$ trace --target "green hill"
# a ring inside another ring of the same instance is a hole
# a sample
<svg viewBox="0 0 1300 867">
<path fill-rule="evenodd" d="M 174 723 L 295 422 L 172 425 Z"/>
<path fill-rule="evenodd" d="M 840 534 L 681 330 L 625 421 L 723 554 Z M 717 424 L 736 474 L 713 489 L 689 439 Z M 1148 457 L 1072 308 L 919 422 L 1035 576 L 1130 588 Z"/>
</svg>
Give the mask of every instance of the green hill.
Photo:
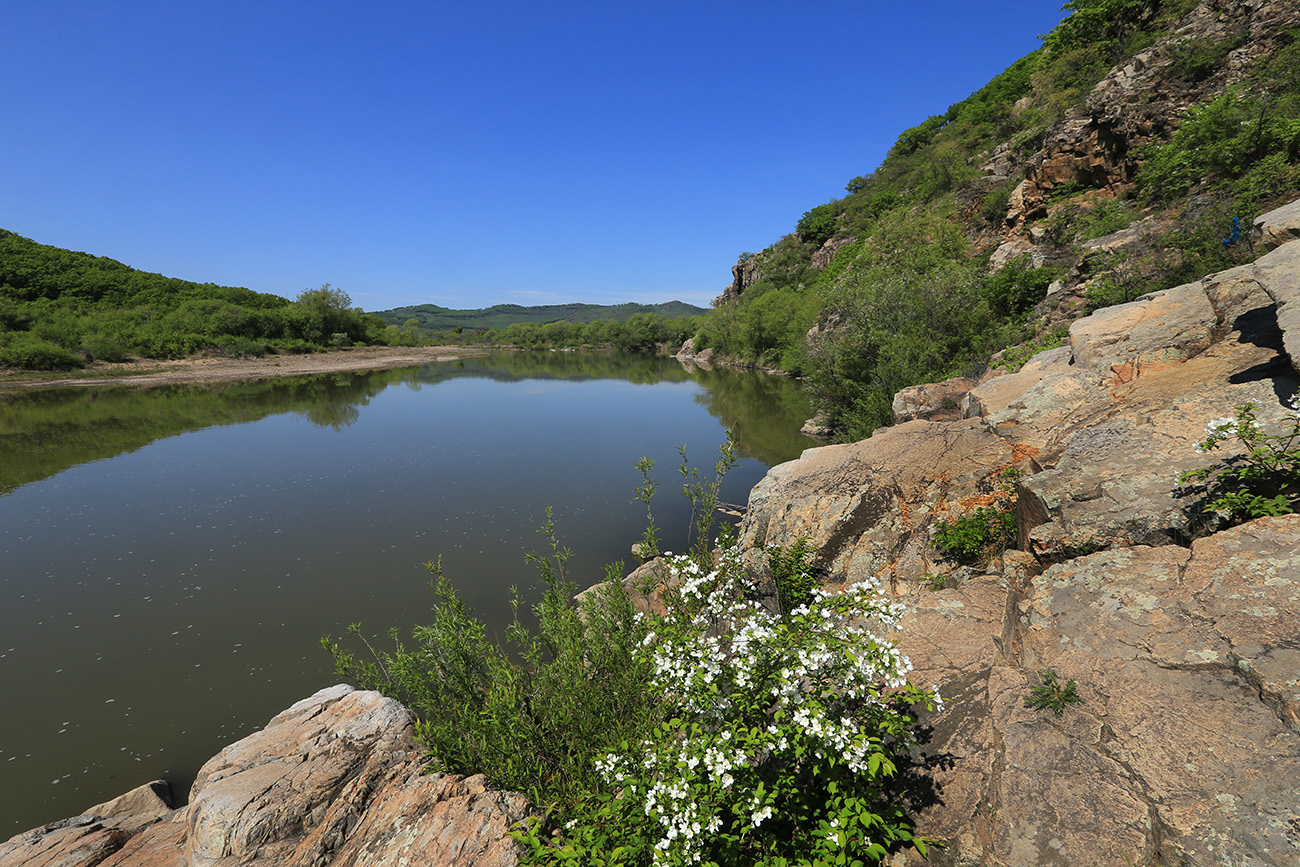
<svg viewBox="0 0 1300 867">
<path fill-rule="evenodd" d="M 584 324 L 595 322 L 611 322 L 626 323 L 635 314 L 654 314 L 667 319 L 677 319 L 704 314 L 707 309 L 676 301 L 652 305 L 629 303 L 614 305 L 602 305 L 578 303 L 534 306 L 502 304 L 482 309 L 450 309 L 431 304 L 402 307 L 375 313 L 390 325 L 403 326 L 413 319 L 420 329 L 431 331 L 448 331 L 456 329 L 503 329 L 516 324 L 542 325 L 557 322 Z"/>
<path fill-rule="evenodd" d="M 207 350 L 233 355 L 286 351 L 303 352 L 323 347 L 386 342 L 391 335 L 382 321 L 353 307 L 347 294 L 328 286 L 302 292 L 296 301 L 243 288 L 198 283 L 135 269 L 115 260 L 42 244 L 8 231 L 0 229 L 0 366 L 34 369 L 69 369 L 83 366 L 89 360 L 120 361 L 131 357 L 176 358 Z"/>
<path fill-rule="evenodd" d="M 1300 5 L 1291 0 L 1201 2 L 1194 0 L 1069 0 L 1069 17 L 1042 38 L 1042 47 L 1017 61 L 966 99 L 902 132 L 876 171 L 848 180 L 845 195 L 809 209 L 788 234 L 759 252 L 742 254 L 731 283 L 698 333 L 695 346 L 806 375 L 836 436 L 855 440 L 892 421 L 891 396 L 905 386 L 979 372 L 999 349 L 1022 347 L 999 359 L 1008 362 L 1059 342 L 1070 321 L 1093 310 L 1248 261 L 1255 253 L 1246 230 L 1254 216 L 1300 195 Z"/>
</svg>

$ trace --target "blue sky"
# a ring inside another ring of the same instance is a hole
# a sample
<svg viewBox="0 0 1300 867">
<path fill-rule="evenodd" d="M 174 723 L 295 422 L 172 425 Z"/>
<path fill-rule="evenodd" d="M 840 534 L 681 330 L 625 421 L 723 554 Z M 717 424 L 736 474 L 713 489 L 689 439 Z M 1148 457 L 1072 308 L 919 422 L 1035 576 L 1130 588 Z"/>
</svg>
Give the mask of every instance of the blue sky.
<svg viewBox="0 0 1300 867">
<path fill-rule="evenodd" d="M 429 302 L 458 308 L 510 303 L 708 301 L 720 292 L 739 253 L 763 248 L 789 231 L 805 210 L 844 193 L 845 182 L 875 169 L 900 131 L 964 98 L 1029 50 L 1063 15 L 1057 2 L 675 2 L 642 3 L 493 0 L 442 2 L 0 0 L 0 106 L 0 226 L 44 243 L 111 257 L 143 270 L 287 295 L 330 282 L 367 310 Z"/>
</svg>

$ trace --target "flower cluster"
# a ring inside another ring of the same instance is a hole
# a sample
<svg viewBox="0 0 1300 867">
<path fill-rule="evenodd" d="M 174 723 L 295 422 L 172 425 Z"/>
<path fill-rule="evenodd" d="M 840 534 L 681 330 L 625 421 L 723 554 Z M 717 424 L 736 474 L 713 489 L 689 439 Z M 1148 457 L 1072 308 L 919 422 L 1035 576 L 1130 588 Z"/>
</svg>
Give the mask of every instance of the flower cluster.
<svg viewBox="0 0 1300 867">
<path fill-rule="evenodd" d="M 655 864 L 693 864 L 718 860 L 724 850 L 735 860 L 758 863 L 758 854 L 783 849 L 824 855 L 846 851 L 878 859 L 893 842 L 912 839 L 909 830 L 870 811 L 884 778 L 895 772 L 894 757 L 913 748 L 908 709 L 917 704 L 941 708 L 938 695 L 908 685 L 909 662 L 881 633 L 897 624 L 904 608 L 887 600 L 873 582 L 852 585 L 841 592 L 814 590 L 810 602 L 783 616 L 772 613 L 753 595 L 735 549 L 722 549 L 707 571 L 692 557 L 665 557 L 676 587 L 666 615 L 653 621 L 641 651 L 651 655 L 656 682 L 674 709 L 655 737 L 599 762 L 600 771 L 625 802 L 638 804 L 651 827 Z"/>
<path fill-rule="evenodd" d="M 1203 494 L 1206 502 L 1205 510 L 1235 520 L 1246 520 L 1262 516 L 1292 514 L 1300 504 L 1300 396 L 1293 396 L 1286 404 L 1289 410 L 1289 431 L 1284 426 L 1279 434 L 1270 434 L 1260 425 L 1254 403 L 1249 402 L 1237 408 L 1237 416 L 1212 419 L 1205 427 L 1206 438 L 1194 445 L 1197 454 L 1207 454 L 1231 438 L 1238 440 L 1245 451 L 1226 458 L 1217 465 L 1178 473 L 1179 496 L 1192 492 Z"/>
</svg>

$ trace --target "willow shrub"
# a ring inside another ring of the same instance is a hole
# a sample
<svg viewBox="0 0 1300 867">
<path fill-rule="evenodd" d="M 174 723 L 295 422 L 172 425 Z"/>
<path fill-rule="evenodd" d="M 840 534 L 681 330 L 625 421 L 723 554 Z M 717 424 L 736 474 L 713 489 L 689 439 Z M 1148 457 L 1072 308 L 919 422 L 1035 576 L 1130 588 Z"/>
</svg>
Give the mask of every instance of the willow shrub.
<svg viewBox="0 0 1300 867">
<path fill-rule="evenodd" d="M 565 571 L 570 552 L 556 544 L 549 513 L 543 531 L 553 543 L 550 557 L 534 557 L 546 589 L 534 610 L 538 626 L 531 630 L 520 618 L 515 594 L 516 618 L 507 629 L 504 647 L 488 638 L 486 626 L 460 598 L 437 564 L 431 564 L 437 598 L 429 625 L 416 628 L 410 645 L 393 629 L 393 651 L 371 647 L 355 624 L 348 629 L 367 649 L 362 657 L 326 638 L 321 641 L 334 658 L 337 671 L 354 682 L 398 699 L 417 714 L 416 733 L 439 769 L 462 774 L 484 773 L 495 786 L 526 793 L 534 803 L 550 808 L 561 819 L 571 811 L 574 800 L 607 792 L 607 784 L 594 766 L 594 758 L 628 741 L 644 737 L 660 719 L 660 701 L 652 691 L 651 664 L 638 652 L 645 632 L 619 579 L 608 581 L 598 601 L 576 602 Z M 618 579 L 622 564 L 614 565 L 608 577 Z"/>
</svg>

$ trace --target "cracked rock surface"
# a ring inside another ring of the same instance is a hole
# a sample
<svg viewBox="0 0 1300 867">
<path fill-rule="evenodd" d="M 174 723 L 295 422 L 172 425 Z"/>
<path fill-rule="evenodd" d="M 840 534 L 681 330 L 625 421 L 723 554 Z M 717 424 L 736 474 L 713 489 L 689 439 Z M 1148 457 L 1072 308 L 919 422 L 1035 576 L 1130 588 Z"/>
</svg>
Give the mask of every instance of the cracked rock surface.
<svg viewBox="0 0 1300 867">
<path fill-rule="evenodd" d="M 933 788 L 913 805 L 920 832 L 947 845 L 931 852 L 928 864 L 1003 867 L 1136 865 L 1140 867 L 1293 867 L 1300 864 L 1300 516 L 1264 517 L 1230 528 L 1176 483 L 1178 474 L 1241 453 L 1234 440 L 1209 455 L 1195 451 L 1210 419 L 1232 417 L 1249 400 L 1267 432 L 1288 431 L 1296 414 L 1298 326 L 1290 315 L 1300 286 L 1300 241 L 1289 241 L 1252 263 L 1077 321 L 1069 345 L 1042 353 L 1020 371 L 985 380 L 964 400 L 965 421 L 910 421 L 856 444 L 812 450 L 775 470 L 755 489 L 740 537 L 745 545 L 788 544 L 803 535 L 823 550 L 815 563 L 831 583 L 874 577 L 912 608 L 894 637 L 914 664 L 913 682 L 940 688 L 947 709 L 922 721 L 931 729 L 921 764 Z M 980 569 L 957 569 L 929 544 L 935 524 L 983 505 L 1008 506 L 997 494 L 998 474 L 1010 464 L 1029 472 L 1017 486 L 1018 545 Z M 1062 690 L 1073 681 L 1079 702 L 1061 702 L 1060 713 L 1026 705 L 1032 690 L 1048 685 L 1049 670 Z M 915 853 L 898 853 L 891 867 L 921 863 Z"/>
<path fill-rule="evenodd" d="M 148 804 L 141 810 L 113 817 L 92 813 L 22 834 L 0 845 L 0 867 L 292 867 L 339 867 L 418 864 L 433 867 L 513 867 L 520 851 L 506 831 L 531 812 L 524 796 L 487 790 L 483 776 L 425 775 L 424 750 L 416 743 L 409 712 L 391 698 L 341 685 L 318 692 L 274 717 L 265 728 L 224 749 L 200 769 L 188 806 L 172 811 Z"/>
</svg>

